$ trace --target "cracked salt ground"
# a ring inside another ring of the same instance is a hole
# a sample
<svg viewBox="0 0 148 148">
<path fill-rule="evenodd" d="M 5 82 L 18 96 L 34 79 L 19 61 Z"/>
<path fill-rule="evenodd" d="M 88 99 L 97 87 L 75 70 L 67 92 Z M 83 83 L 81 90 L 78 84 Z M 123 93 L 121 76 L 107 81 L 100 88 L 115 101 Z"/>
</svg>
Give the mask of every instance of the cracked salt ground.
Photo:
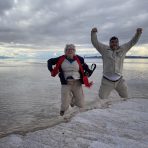
<svg viewBox="0 0 148 148">
<path fill-rule="evenodd" d="M 67 123 L 62 123 L 53 127 L 46 129 L 26 134 L 25 136 L 17 135 L 13 134 L 4 138 L 0 139 L 0 148 L 64 148 L 99 148 L 97 147 L 104 148 L 128 148 L 126 147 L 135 148 L 147 148 L 148 146 L 148 104 L 148 99 L 134 99 L 130 99 L 126 101 L 121 101 L 109 106 L 109 108 L 103 109 L 95 109 L 84 112 L 78 113 L 72 120 Z"/>
</svg>

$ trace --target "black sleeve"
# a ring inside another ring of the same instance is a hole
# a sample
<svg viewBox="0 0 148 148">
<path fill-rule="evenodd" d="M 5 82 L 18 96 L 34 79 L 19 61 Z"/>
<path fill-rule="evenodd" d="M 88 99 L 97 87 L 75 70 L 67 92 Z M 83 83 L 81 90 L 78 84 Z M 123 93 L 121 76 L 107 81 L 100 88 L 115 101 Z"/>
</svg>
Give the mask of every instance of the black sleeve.
<svg viewBox="0 0 148 148">
<path fill-rule="evenodd" d="M 90 77 L 92 75 L 93 71 L 89 69 L 89 67 L 85 62 L 83 57 L 78 56 L 81 62 L 82 66 L 84 70 L 84 74 Z"/>
<path fill-rule="evenodd" d="M 90 70 L 88 65 L 84 62 L 83 67 L 85 75 L 88 75 L 90 77 L 92 74 L 93 73 L 92 70 Z"/>
<path fill-rule="evenodd" d="M 49 71 L 52 71 L 53 70 L 52 66 L 53 66 L 54 64 L 55 66 L 58 61 L 60 57 L 56 57 L 58 58 L 52 58 L 47 61 L 47 66 Z"/>
</svg>

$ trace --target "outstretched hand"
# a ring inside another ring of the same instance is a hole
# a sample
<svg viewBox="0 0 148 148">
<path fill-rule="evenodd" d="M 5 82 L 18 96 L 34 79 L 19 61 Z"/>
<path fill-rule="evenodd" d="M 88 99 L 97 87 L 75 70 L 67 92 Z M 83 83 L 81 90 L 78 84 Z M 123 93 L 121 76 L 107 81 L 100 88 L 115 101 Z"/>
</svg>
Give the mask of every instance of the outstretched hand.
<svg viewBox="0 0 148 148">
<path fill-rule="evenodd" d="M 92 28 L 91 32 L 97 32 L 97 28 L 95 27 L 96 28 Z"/>
<path fill-rule="evenodd" d="M 141 28 L 137 28 L 137 33 L 140 34 L 141 34 L 143 29 Z"/>
</svg>

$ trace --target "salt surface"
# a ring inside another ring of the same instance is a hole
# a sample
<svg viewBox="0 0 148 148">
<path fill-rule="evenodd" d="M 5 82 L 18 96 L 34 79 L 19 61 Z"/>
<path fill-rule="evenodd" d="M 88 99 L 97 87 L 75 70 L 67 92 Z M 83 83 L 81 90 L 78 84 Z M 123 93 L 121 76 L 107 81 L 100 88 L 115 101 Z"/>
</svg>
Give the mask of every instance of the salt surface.
<svg viewBox="0 0 148 148">
<path fill-rule="evenodd" d="M 87 148 L 85 147 L 94 148 L 128 148 L 126 147 L 135 148 L 148 148 L 148 140 L 147 142 L 148 136 L 148 99 L 134 99 L 130 99 L 126 101 L 121 101 L 113 104 L 108 107 L 110 108 L 102 109 L 95 109 L 84 112 L 78 113 L 72 120 L 67 123 L 62 123 L 53 127 L 26 134 L 25 136 L 17 135 L 14 134 L 1 139 L 0 140 L 0 148 L 59 148 Z"/>
</svg>

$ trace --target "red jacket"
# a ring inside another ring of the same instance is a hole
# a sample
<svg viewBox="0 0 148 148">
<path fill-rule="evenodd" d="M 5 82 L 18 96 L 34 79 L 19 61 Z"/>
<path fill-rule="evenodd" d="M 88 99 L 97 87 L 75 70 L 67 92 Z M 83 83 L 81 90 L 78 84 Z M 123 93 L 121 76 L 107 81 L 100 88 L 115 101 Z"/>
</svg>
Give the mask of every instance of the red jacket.
<svg viewBox="0 0 148 148">
<path fill-rule="evenodd" d="M 53 77 L 57 75 L 58 73 L 61 81 L 61 84 L 67 84 L 67 80 L 65 80 L 62 68 L 61 67 L 62 62 L 65 60 L 66 56 L 64 55 L 62 56 L 61 56 L 57 58 L 53 58 L 48 60 L 48 68 L 51 73 L 51 74 Z M 81 78 L 80 77 L 80 81 L 83 85 L 84 83 L 86 87 L 89 87 L 93 84 L 91 83 L 93 82 L 89 83 L 88 78 L 89 75 L 90 77 L 93 71 L 89 69 L 88 65 L 85 63 L 83 58 L 77 55 L 74 57 L 74 61 L 75 60 L 78 62 L 80 70 L 79 70 Z M 54 70 L 52 66 L 55 65 L 57 65 L 54 68 Z M 87 76 L 86 74 L 87 72 Z"/>
</svg>

